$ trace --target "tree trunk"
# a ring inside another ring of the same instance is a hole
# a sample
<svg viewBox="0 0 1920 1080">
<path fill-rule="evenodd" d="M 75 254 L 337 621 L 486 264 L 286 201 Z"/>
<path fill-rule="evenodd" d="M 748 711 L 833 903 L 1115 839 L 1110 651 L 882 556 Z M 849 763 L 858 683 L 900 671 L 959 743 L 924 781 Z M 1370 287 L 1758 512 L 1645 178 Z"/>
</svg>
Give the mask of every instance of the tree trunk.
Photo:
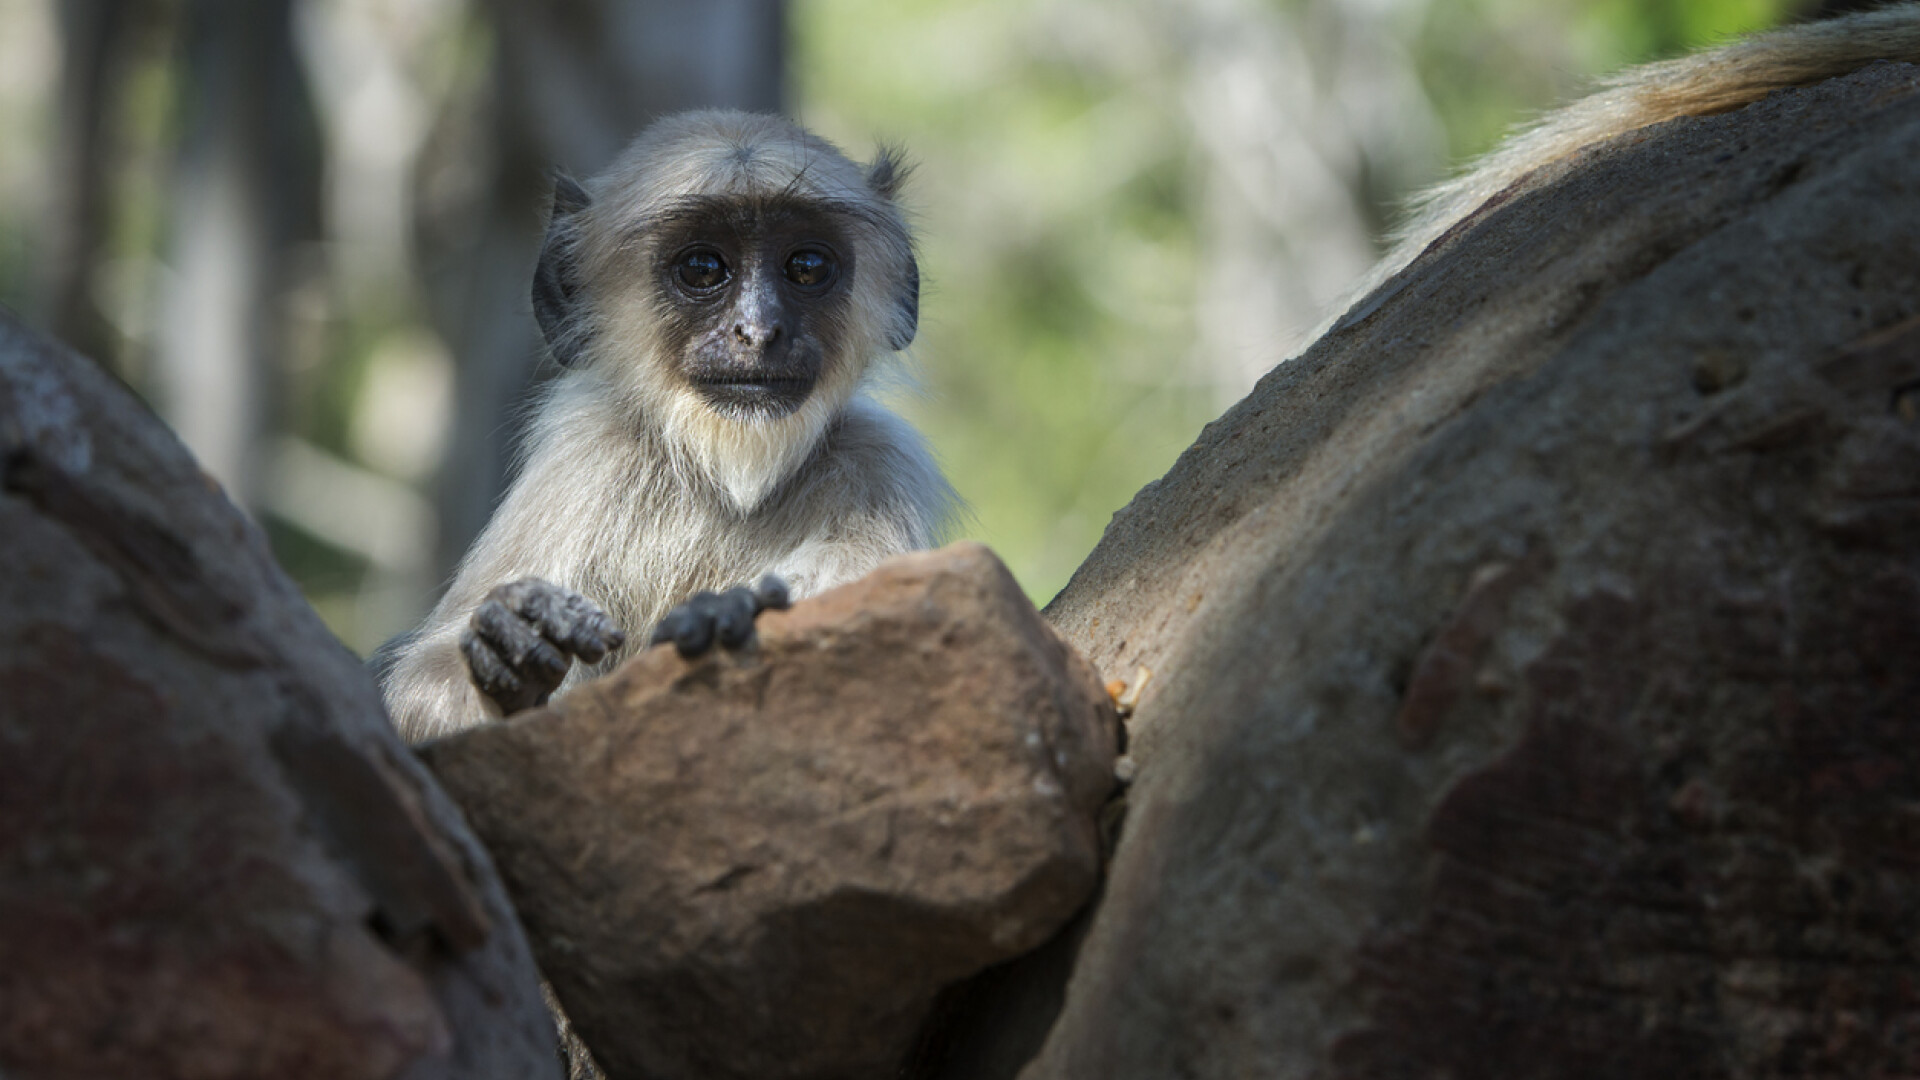
<svg viewBox="0 0 1920 1080">
<path fill-rule="evenodd" d="M 257 506 L 262 483 L 265 435 L 276 411 L 278 359 L 284 352 L 284 297 L 289 281 L 288 255 L 298 242 L 318 236 L 320 149 L 317 125 L 292 40 L 291 0 L 192 0 L 180 14 L 183 134 L 170 182 L 168 257 L 174 271 L 162 291 L 153 390 L 161 412 L 200 462 L 243 506 Z"/>
</svg>

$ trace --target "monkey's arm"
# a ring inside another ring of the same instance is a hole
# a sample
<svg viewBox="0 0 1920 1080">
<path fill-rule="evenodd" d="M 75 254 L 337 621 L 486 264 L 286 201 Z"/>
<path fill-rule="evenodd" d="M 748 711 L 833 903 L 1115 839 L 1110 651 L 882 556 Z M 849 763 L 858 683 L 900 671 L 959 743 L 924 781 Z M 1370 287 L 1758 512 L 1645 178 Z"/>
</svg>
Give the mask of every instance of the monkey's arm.
<svg viewBox="0 0 1920 1080">
<path fill-rule="evenodd" d="M 412 744 L 504 716 L 499 706 L 475 689 L 458 645 L 460 624 L 429 625 L 392 639 L 375 652 L 369 662 L 381 689 L 390 718 L 404 740 Z"/>
</svg>

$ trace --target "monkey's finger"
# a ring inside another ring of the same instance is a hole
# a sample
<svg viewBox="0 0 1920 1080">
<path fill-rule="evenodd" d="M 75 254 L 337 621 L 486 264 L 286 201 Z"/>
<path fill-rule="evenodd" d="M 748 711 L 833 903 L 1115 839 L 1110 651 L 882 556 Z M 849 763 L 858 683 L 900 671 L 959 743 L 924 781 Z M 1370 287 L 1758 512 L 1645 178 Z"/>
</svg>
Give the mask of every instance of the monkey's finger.
<svg viewBox="0 0 1920 1080">
<path fill-rule="evenodd" d="M 625 643 L 625 634 L 602 614 L 596 624 L 574 625 L 560 643 L 569 651 L 586 663 L 596 663 Z"/>
<path fill-rule="evenodd" d="M 506 605 L 496 600 L 488 600 L 475 609 L 469 626 L 517 673 L 528 682 L 556 687 L 565 676 L 571 661 L 553 645 L 546 641 L 531 623 L 511 612 Z"/>
<path fill-rule="evenodd" d="M 791 606 L 790 590 L 785 581 L 777 575 L 769 573 L 763 576 L 752 591 L 759 610 L 784 610 Z"/>
<path fill-rule="evenodd" d="M 714 614 L 711 606 L 718 598 L 713 592 L 701 592 L 685 603 L 671 610 L 658 626 L 652 636 L 652 643 L 657 645 L 671 640 L 683 658 L 691 658 L 706 652 L 712 645 L 714 633 Z"/>
<path fill-rule="evenodd" d="M 710 642 L 711 622 L 686 604 L 671 610 L 659 623 L 650 639 L 650 645 L 673 643 L 684 656 L 690 657 L 705 651 Z"/>
<path fill-rule="evenodd" d="M 589 663 L 596 662 L 625 643 L 625 635 L 599 607 L 578 592 L 535 578 L 527 578 L 496 588 L 489 596 L 498 599 L 512 611 L 533 624 L 549 642 Z"/>
<path fill-rule="evenodd" d="M 593 663 L 624 644 L 625 635 L 601 609 L 579 593 L 570 593 L 561 609 L 560 626 L 541 626 L 549 637 L 586 662 Z"/>
<path fill-rule="evenodd" d="M 722 646 L 731 649 L 738 648 L 752 638 L 754 633 L 754 618 L 759 608 L 757 597 L 752 589 L 741 585 L 715 597 L 710 607 L 716 638 Z"/>
<path fill-rule="evenodd" d="M 693 612 L 680 623 L 672 638 L 677 651 L 685 658 L 692 658 L 707 652 L 712 646 L 714 627 L 712 619 L 701 613 Z"/>
<path fill-rule="evenodd" d="M 470 628 L 463 632 L 459 640 L 459 649 L 466 662 L 475 687 L 499 705 L 503 714 L 509 715 L 543 703 L 547 695 L 527 684 L 474 629 Z"/>
</svg>

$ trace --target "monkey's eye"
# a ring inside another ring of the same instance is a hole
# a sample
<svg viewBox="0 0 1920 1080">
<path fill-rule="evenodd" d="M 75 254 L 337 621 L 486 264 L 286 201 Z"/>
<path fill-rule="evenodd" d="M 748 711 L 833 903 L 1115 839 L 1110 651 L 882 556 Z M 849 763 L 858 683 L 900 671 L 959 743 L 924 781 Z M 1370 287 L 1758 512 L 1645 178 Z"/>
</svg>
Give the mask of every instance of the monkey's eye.
<svg viewBox="0 0 1920 1080">
<path fill-rule="evenodd" d="M 697 248 L 681 254 L 674 267 L 674 274 L 679 283 L 692 291 L 705 292 L 718 288 L 728 280 L 730 272 L 725 260 L 713 249 Z"/>
<path fill-rule="evenodd" d="M 831 280 L 835 265 L 831 257 L 824 252 L 812 249 L 804 249 L 791 254 L 785 263 L 784 272 L 787 279 L 794 284 L 804 287 L 819 287 Z"/>
</svg>

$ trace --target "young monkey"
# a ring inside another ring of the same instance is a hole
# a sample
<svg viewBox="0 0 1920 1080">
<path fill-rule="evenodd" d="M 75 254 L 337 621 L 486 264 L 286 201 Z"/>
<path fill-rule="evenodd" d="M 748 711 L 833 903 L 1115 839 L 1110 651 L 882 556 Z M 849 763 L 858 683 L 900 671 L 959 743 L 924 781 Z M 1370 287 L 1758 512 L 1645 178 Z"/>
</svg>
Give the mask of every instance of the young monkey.
<svg viewBox="0 0 1920 1080">
<path fill-rule="evenodd" d="M 446 595 L 418 629 L 384 646 L 374 661 L 392 719 L 409 742 L 439 736 L 542 703 L 556 690 L 609 668 L 642 644 L 620 628 L 649 629 L 689 654 L 747 638 L 755 612 L 862 576 L 886 556 L 931 545 L 957 501 L 916 432 L 861 392 L 873 365 L 910 344 L 918 323 L 918 273 L 911 238 L 895 200 L 904 169 L 888 150 L 862 169 L 823 140 L 776 116 L 702 110 L 670 117 L 647 129 L 612 167 L 583 186 L 561 178 L 533 285 L 534 313 L 550 351 L 565 370 L 548 386 L 531 424 L 523 466 L 500 506 L 463 561 Z"/>
</svg>

